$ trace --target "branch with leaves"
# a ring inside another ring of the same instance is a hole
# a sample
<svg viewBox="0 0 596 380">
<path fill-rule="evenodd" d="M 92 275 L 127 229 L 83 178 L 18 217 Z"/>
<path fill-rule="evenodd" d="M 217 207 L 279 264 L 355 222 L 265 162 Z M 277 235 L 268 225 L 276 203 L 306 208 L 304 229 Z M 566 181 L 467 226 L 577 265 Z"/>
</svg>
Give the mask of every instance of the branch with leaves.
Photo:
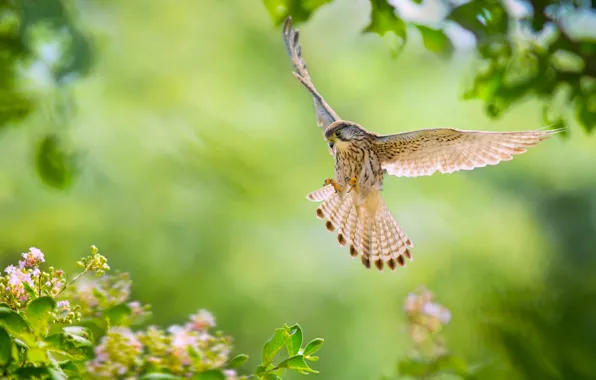
<svg viewBox="0 0 596 380">
<path fill-rule="evenodd" d="M 388 0 L 370 0 L 370 22 L 362 31 L 366 33 L 375 33 L 381 36 L 389 34 L 397 37 L 400 43 L 395 47 L 395 52 L 400 52 L 408 40 L 408 34 L 415 30 L 419 33 L 426 49 L 442 57 L 449 57 L 454 51 L 454 45 L 444 29 L 451 24 L 456 24 L 473 35 L 476 42 L 475 47 L 480 60 L 472 86 L 464 93 L 464 99 L 483 100 L 488 117 L 498 118 L 514 105 L 533 97 L 539 99 L 543 105 L 543 122 L 555 128 L 565 127 L 573 117 L 588 132 L 596 127 L 596 39 L 585 34 L 571 33 L 573 19 L 596 10 L 596 3 L 583 1 L 525 0 L 514 1 L 507 8 L 501 0 L 473 0 L 466 2 L 438 1 L 446 10 L 444 18 L 429 25 L 404 19 L 399 12 Z M 289 0 L 263 0 L 277 26 L 290 14 L 296 22 L 305 22 L 318 8 L 332 1 Z M 412 0 L 414 7 L 421 4 L 422 0 Z"/>
</svg>

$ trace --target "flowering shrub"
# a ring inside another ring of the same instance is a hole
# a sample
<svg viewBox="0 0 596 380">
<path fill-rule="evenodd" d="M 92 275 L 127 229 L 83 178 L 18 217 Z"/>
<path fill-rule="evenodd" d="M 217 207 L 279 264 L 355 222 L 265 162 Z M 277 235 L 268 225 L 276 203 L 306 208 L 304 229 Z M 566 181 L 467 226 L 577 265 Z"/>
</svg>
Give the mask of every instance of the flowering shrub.
<svg viewBox="0 0 596 380">
<path fill-rule="evenodd" d="M 399 361 L 398 368 L 399 378 L 414 378 L 419 379 L 442 378 L 439 376 L 450 375 L 449 379 L 457 378 L 464 379 L 473 379 L 479 367 L 471 367 L 462 359 L 449 352 L 441 334 L 443 327 L 451 321 L 451 313 L 447 308 L 433 301 L 433 293 L 421 286 L 417 291 L 408 295 L 405 300 L 404 307 L 404 312 L 406 316 L 408 333 L 412 345 L 412 349 L 408 357 Z"/>
<path fill-rule="evenodd" d="M 83 270 L 69 281 L 64 271 L 49 267 L 46 272 L 40 266 L 46 261 L 43 254 L 38 248 L 30 248 L 29 252 L 23 254 L 18 266 L 8 265 L 0 279 L 0 377 L 10 379 L 155 379 L 176 379 L 189 378 L 207 380 L 235 380 L 251 378 L 270 380 L 280 379 L 286 369 L 293 370 L 303 374 L 316 373 L 306 362 L 319 359 L 312 355 L 322 347 L 323 339 L 314 339 L 303 348 L 302 330 L 298 324 L 277 329 L 263 347 L 261 363 L 251 376 L 240 376 L 236 371 L 249 357 L 241 354 L 231 358 L 232 338 L 213 330 L 216 325 L 214 316 L 206 310 L 200 310 L 183 325 L 174 325 L 164 330 L 153 325 L 144 330 L 133 330 L 134 326 L 145 323 L 151 316 L 150 307 L 129 299 L 132 282 L 127 274 L 106 275 L 110 268 L 105 257 L 92 245 L 90 255 L 77 263 Z M 285 346 L 289 357 L 275 365 L 273 361 Z M 83 277 L 88 271 L 97 274 L 94 279 Z"/>
</svg>

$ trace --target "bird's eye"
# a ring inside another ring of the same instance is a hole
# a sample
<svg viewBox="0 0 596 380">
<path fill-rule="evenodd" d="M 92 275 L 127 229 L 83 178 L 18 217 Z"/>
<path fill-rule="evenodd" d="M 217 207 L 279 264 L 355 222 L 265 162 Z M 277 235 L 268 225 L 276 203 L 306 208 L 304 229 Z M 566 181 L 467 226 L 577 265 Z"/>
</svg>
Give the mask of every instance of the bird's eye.
<svg viewBox="0 0 596 380">
<path fill-rule="evenodd" d="M 342 133 L 342 131 L 340 130 L 336 130 L 335 132 L 335 136 L 338 137 L 340 137 Z"/>
</svg>

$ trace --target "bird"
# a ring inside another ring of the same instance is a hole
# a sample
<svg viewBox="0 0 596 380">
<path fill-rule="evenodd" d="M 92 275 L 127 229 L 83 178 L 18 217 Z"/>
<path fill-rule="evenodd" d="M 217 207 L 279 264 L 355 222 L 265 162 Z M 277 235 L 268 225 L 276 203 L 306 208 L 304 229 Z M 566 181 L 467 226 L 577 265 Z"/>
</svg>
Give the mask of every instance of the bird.
<svg viewBox="0 0 596 380">
<path fill-rule="evenodd" d="M 337 231 L 337 241 L 342 246 L 348 246 L 352 258 L 360 257 L 362 264 L 369 269 L 373 266 L 382 272 L 386 267 L 395 272 L 397 267 L 406 267 L 406 260 L 411 261 L 413 244 L 391 213 L 381 195 L 385 175 L 404 177 L 430 176 L 435 173 L 451 173 L 462 170 L 469 170 L 506 161 L 547 139 L 563 129 L 542 129 L 514 132 L 503 132 L 464 130 L 449 128 L 437 128 L 423 129 L 387 135 L 380 135 L 367 130 L 357 123 L 340 118 L 315 88 L 302 55 L 302 50 L 299 40 L 299 30 L 292 26 L 292 16 L 287 16 L 282 27 L 284 45 L 294 67 L 293 74 L 308 91 L 313 99 L 317 125 L 322 131 L 330 153 L 335 160 L 334 176 L 325 180 L 322 188 L 308 193 L 307 200 L 321 203 L 316 210 L 316 216 L 325 221 L 325 228 L 332 232 Z"/>
</svg>

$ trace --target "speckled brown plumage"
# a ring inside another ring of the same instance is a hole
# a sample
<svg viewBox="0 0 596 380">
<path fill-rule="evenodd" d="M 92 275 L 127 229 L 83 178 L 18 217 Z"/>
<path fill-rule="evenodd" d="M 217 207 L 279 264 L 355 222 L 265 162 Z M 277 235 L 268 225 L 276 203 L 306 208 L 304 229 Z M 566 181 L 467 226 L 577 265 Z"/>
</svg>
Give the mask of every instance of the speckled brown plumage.
<svg viewBox="0 0 596 380">
<path fill-rule="evenodd" d="M 398 265 L 402 267 L 412 258 L 410 249 L 414 245 L 392 216 L 381 196 L 384 174 L 409 177 L 424 176 L 436 173 L 450 173 L 460 170 L 468 170 L 505 161 L 550 137 L 556 130 L 540 130 L 517 132 L 501 132 L 467 131 L 448 128 L 425 129 L 397 134 L 381 136 L 368 131 L 358 124 L 340 119 L 317 91 L 307 70 L 305 61 L 302 57 L 298 31 L 292 28 L 291 18 L 287 18 L 283 27 L 284 42 L 295 69 L 294 75 L 310 93 L 314 101 L 317 123 L 329 145 L 329 151 L 335 160 L 334 180 L 327 180 L 325 187 L 308 194 L 307 199 L 322 203 L 316 210 L 317 217 L 325 220 L 325 226 L 330 231 L 336 231 L 339 245 L 349 245 L 351 257 L 360 257 L 363 265 L 367 268 L 375 267 L 380 271 L 386 267 L 394 271 Z"/>
</svg>

